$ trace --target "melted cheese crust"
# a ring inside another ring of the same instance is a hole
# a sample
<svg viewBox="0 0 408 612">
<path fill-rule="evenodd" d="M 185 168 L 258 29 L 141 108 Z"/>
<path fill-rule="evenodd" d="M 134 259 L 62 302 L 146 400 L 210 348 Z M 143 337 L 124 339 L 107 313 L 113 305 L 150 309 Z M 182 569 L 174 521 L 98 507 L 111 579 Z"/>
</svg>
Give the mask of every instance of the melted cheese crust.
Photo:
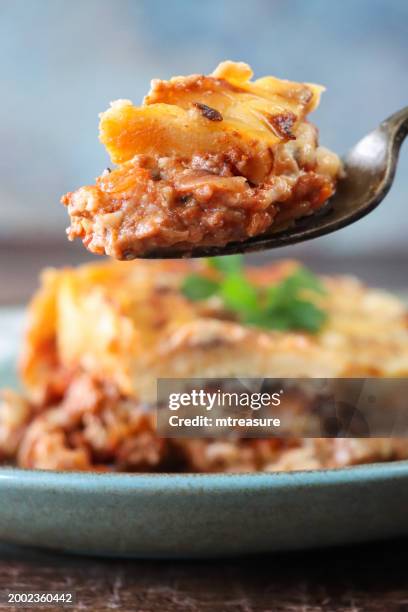
<svg viewBox="0 0 408 612">
<path fill-rule="evenodd" d="M 153 80 L 151 90 L 140 107 L 136 107 L 128 100 L 120 100 L 113 102 L 110 109 L 100 115 L 100 140 L 105 145 L 113 163 L 124 163 L 139 154 L 157 155 L 161 157 L 177 155 L 184 158 L 197 154 L 209 154 L 224 153 L 226 149 L 238 147 L 252 157 L 259 157 L 260 166 L 269 156 L 267 150 L 277 144 L 290 140 L 292 132 L 319 103 L 320 95 L 324 88 L 317 85 L 297 83 L 266 76 L 251 82 L 252 71 L 247 64 L 227 61 L 220 64 L 210 76 L 194 75 L 187 77 L 175 77 L 167 81 Z M 202 107 L 203 105 L 216 110 L 220 120 L 212 120 Z M 257 178 L 261 180 L 262 171 L 259 167 Z"/>
</svg>

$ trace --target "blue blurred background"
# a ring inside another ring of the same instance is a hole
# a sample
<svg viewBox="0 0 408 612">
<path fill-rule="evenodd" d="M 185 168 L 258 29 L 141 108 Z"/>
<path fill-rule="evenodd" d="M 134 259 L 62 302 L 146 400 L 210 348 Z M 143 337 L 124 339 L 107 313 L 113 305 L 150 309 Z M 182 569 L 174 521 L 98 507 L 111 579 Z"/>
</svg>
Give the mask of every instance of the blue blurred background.
<svg viewBox="0 0 408 612">
<path fill-rule="evenodd" d="M 202 2 L 186 0 L 2 0 L 0 7 L 1 114 L 0 135 L 3 151 L 0 160 L 0 239 L 7 240 L 39 241 L 41 235 L 54 244 L 65 244 L 66 213 L 58 202 L 61 194 L 92 181 L 109 162 L 97 138 L 98 114 L 115 98 L 128 98 L 138 103 L 147 91 L 151 77 L 167 78 L 173 75 L 212 71 L 222 59 L 242 60 L 251 64 L 257 77 L 270 73 L 287 79 L 319 82 L 328 88 L 313 119 L 320 127 L 322 143 L 342 153 L 389 114 L 408 104 L 408 2 L 404 0 L 209 0 Z M 408 154 L 403 150 L 396 183 L 383 205 L 369 217 L 336 234 L 292 249 L 290 253 L 306 257 L 385 256 L 408 256 L 407 230 Z"/>
</svg>

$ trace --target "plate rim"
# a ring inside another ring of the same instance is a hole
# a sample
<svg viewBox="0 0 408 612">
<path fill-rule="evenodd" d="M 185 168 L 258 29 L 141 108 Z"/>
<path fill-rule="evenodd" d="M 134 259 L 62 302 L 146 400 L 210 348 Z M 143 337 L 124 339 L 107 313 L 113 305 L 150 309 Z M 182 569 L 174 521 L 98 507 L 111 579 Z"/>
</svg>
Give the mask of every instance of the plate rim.
<svg viewBox="0 0 408 612">
<path fill-rule="evenodd" d="M 37 470 L 25 469 L 14 467 L 0 467 L 0 491 L 3 485 L 19 488 L 36 488 L 69 490 L 73 491 L 85 489 L 89 492 L 114 491 L 129 492 L 167 490 L 176 491 L 197 489 L 211 491 L 278 489 L 283 488 L 332 486 L 370 483 L 393 479 L 408 479 L 408 460 L 397 461 L 365 464 L 341 468 L 283 472 L 219 473 L 169 473 L 165 472 L 149 473 L 120 473 Z"/>
</svg>

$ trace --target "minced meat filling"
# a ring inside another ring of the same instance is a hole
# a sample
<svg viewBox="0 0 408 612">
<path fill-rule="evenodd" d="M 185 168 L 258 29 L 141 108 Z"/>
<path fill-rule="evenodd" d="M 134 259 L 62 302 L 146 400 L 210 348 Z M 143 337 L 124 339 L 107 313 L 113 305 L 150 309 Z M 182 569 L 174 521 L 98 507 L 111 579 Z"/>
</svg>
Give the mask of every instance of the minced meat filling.
<svg viewBox="0 0 408 612">
<path fill-rule="evenodd" d="M 68 208 L 72 223 L 68 233 L 70 239 L 81 238 L 88 249 L 97 254 L 106 254 L 119 259 L 130 259 L 150 252 L 171 247 L 220 246 L 264 233 L 270 229 L 284 227 L 297 218 L 312 214 L 333 194 L 340 165 L 337 156 L 317 146 L 316 128 L 307 122 L 299 126 L 296 139 L 277 146 L 271 154 L 269 176 L 260 184 L 251 183 L 246 177 L 252 160 L 235 148 L 223 154 L 194 155 L 190 160 L 168 157 L 151 157 L 140 155 L 97 178 L 96 185 L 84 187 L 63 197 L 62 201 Z"/>
<path fill-rule="evenodd" d="M 33 406 L 18 394 L 8 393 L 0 404 L 0 462 L 13 463 L 23 468 L 61 470 L 85 470 L 141 472 L 167 471 L 186 472 L 239 472 L 304 470 L 339 467 L 370 462 L 408 458 L 408 441 L 396 438 L 381 439 L 329 438 L 253 439 L 238 438 L 215 439 L 160 438 L 155 428 L 155 411 L 146 409 L 133 399 L 123 397 L 111 387 L 102 385 L 86 375 L 79 373 L 59 401 L 55 405 Z"/>
</svg>

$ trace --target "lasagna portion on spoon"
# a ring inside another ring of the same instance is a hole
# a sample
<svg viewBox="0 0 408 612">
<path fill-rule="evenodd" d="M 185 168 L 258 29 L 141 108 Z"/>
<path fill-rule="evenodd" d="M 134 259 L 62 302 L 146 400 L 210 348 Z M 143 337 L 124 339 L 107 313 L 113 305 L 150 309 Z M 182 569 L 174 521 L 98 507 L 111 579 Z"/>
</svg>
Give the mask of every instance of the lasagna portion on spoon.
<svg viewBox="0 0 408 612">
<path fill-rule="evenodd" d="M 67 234 L 71 240 L 80 237 L 90 251 L 120 259 L 129 259 L 180 250 L 187 251 L 198 246 L 223 246 L 230 242 L 242 241 L 260 234 L 285 228 L 299 218 L 318 211 L 334 192 L 337 178 L 342 172 L 338 156 L 318 145 L 318 130 L 306 118 L 318 105 L 322 87 L 266 77 L 251 81 L 252 71 L 247 64 L 227 61 L 220 64 L 212 74 L 175 77 L 167 81 L 153 80 L 151 90 L 139 107 L 126 100 L 117 100 L 100 117 L 100 138 L 116 167 L 105 170 L 93 186 L 86 186 L 65 195 L 61 201 L 67 207 L 72 222 Z"/>
</svg>

